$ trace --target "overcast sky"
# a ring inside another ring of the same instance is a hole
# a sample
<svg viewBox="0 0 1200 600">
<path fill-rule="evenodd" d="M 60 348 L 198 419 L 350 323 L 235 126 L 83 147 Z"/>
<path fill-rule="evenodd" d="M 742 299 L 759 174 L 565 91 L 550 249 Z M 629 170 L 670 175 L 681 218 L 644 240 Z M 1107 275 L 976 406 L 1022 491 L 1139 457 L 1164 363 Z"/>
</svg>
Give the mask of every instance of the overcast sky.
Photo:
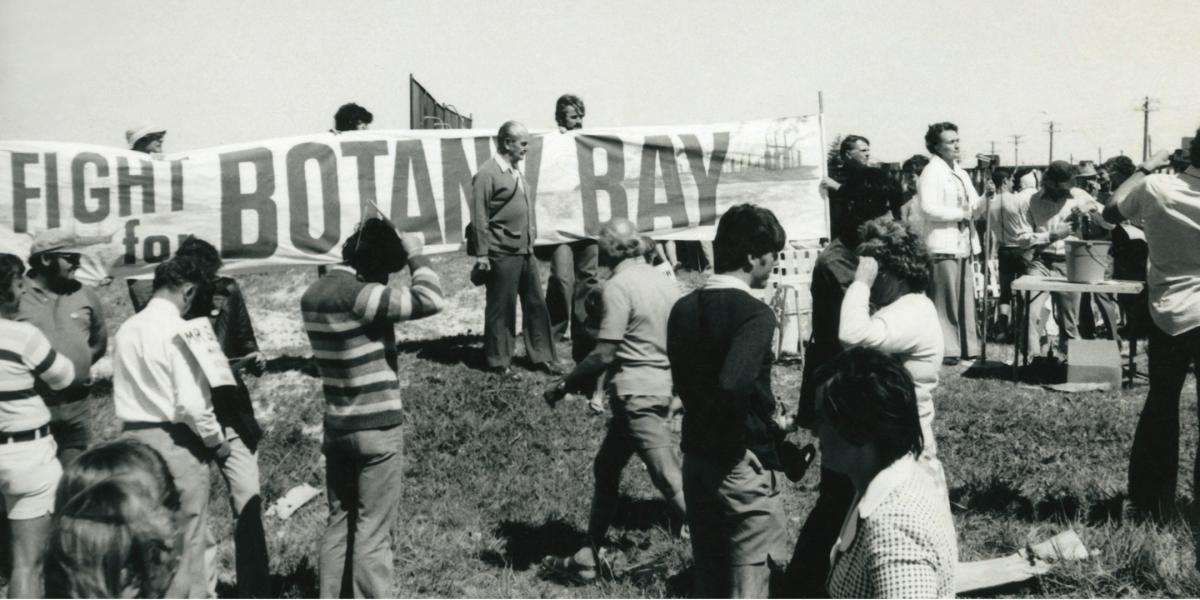
<svg viewBox="0 0 1200 600">
<path fill-rule="evenodd" d="M 375 113 L 375 128 L 408 129 L 408 75 L 412 73 L 439 99 L 474 115 L 476 127 L 491 128 L 512 117 L 538 129 L 552 127 L 554 98 L 568 90 L 585 98 L 589 127 L 704 123 L 817 113 L 817 91 L 824 91 L 827 137 L 856 132 L 872 139 L 875 159 L 896 162 L 923 150 L 922 137 L 927 124 L 948 119 L 959 124 L 966 156 L 996 148 L 1006 165 L 1013 160 L 1012 134 L 1021 135 L 1021 162 L 1045 162 L 1049 148 L 1045 122 L 1056 122 L 1055 158 L 1093 159 L 1124 152 L 1141 159 L 1142 96 L 1158 99 L 1150 129 L 1155 147 L 1175 146 L 1200 125 L 1200 1 L 1095 0 L 1066 2 L 972 0 L 771 2 L 689 1 L 456 2 L 440 1 L 131 1 L 0 0 L 0 139 L 74 141 L 122 147 L 126 128 L 146 119 L 168 127 L 167 152 L 325 131 L 338 105 L 355 100 Z"/>
</svg>

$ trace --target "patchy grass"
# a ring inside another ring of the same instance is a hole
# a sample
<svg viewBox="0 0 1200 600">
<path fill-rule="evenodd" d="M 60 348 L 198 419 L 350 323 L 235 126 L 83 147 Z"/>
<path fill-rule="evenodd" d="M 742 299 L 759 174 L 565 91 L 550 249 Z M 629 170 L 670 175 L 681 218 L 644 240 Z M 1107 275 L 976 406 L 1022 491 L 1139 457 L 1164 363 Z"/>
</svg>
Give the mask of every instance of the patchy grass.
<svg viewBox="0 0 1200 600">
<path fill-rule="evenodd" d="M 483 291 L 466 281 L 470 263 L 460 255 L 434 258 L 449 296 L 449 309 L 434 318 L 399 325 L 400 370 L 407 415 L 402 515 L 395 527 L 396 594 L 403 596 L 502 597 L 673 597 L 687 595 L 690 587 L 690 549 L 667 533 L 665 507 L 636 459 L 626 468 L 621 509 L 609 541 L 616 578 L 585 587 L 567 586 L 538 569 L 543 557 L 571 553 L 583 539 L 591 493 L 591 462 L 604 432 L 605 418 L 591 415 L 580 400 L 549 409 L 539 398 L 549 379 L 528 372 L 521 381 L 501 385 L 480 370 Z M 1066 395 L 979 376 L 962 368 L 946 368 L 936 397 L 939 446 L 950 483 L 964 561 L 1006 554 L 1072 525 L 1098 556 L 1059 568 L 1039 581 L 997 593 L 1025 597 L 1200 596 L 1189 532 L 1181 523 L 1160 528 L 1121 519 L 1128 451 L 1146 385 L 1118 392 Z M 259 455 L 266 506 L 301 482 L 323 487 L 323 461 L 320 451 L 322 397 L 299 316 L 299 295 L 315 277 L 315 268 L 240 277 L 264 351 L 272 358 L 266 375 L 248 381 L 267 434 Z M 327 508 L 321 495 L 285 522 L 271 517 L 265 522 L 278 592 L 285 597 L 315 597 L 317 547 Z M 225 486 L 214 470 L 211 525 L 221 542 L 221 593 L 232 594 L 232 539 Z M 1181 497 L 1191 497 L 1190 467 L 1196 448 L 1196 398 L 1189 390 L 1182 401 Z M 101 439 L 118 433 L 111 406 L 110 367 L 100 364 L 95 421 Z M 793 535 L 816 497 L 816 472 L 785 493 Z M 775 368 L 776 391 L 782 402 L 794 403 L 799 385 L 799 364 Z M 101 291 L 111 310 L 112 333 L 130 311 L 123 285 Z M 680 284 L 694 288 L 700 277 L 688 274 Z"/>
</svg>

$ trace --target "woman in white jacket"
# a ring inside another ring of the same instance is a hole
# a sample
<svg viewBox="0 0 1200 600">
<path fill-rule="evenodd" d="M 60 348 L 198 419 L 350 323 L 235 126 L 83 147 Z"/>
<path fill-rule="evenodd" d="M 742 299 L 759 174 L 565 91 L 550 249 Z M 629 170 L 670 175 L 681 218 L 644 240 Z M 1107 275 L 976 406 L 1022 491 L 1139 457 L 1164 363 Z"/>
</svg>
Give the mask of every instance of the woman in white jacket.
<svg viewBox="0 0 1200 600">
<path fill-rule="evenodd" d="M 960 153 L 958 131 L 953 123 L 944 122 L 931 125 L 924 138 L 932 157 L 918 179 L 918 210 L 924 239 L 933 258 L 932 283 L 929 294 L 937 309 L 944 338 L 945 362 L 956 365 L 960 359 L 971 359 L 979 355 L 979 343 L 976 327 L 973 273 L 968 261 L 979 247 L 972 223 L 982 204 L 968 173 L 958 164 Z"/>
</svg>

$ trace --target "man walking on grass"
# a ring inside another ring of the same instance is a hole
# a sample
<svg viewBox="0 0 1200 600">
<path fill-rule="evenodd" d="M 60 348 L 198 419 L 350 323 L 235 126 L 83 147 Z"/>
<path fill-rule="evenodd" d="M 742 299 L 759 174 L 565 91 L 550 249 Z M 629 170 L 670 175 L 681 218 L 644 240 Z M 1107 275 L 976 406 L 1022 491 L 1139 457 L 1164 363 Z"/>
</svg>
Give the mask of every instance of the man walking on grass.
<svg viewBox="0 0 1200 600">
<path fill-rule="evenodd" d="M 429 258 L 421 256 L 422 240 L 414 234 L 400 235 L 388 220 L 369 218 L 342 245 L 343 262 L 307 288 L 300 301 L 306 330 L 323 382 L 325 406 L 323 451 L 326 459 L 326 483 L 330 514 L 319 552 L 320 597 L 380 598 L 394 596 L 391 528 L 397 518 L 402 487 L 403 409 L 398 381 L 394 323 L 430 316 L 442 310 L 444 303 L 438 275 L 430 268 Z M 411 270 L 411 287 L 388 287 L 388 276 L 407 267 Z"/>
<path fill-rule="evenodd" d="M 771 344 L 777 323 L 773 311 L 750 292 L 764 287 L 787 236 L 771 211 L 745 203 L 727 210 L 718 224 L 715 242 L 715 272 L 702 287 L 679 300 L 671 311 L 667 328 L 667 351 L 675 387 L 685 409 L 682 433 L 683 481 L 694 559 L 697 597 L 768 597 L 769 557 L 782 564 L 787 527 L 779 488 L 782 465 L 775 445 L 784 435 L 774 420 L 778 408 L 771 389 Z"/>
<path fill-rule="evenodd" d="M 673 382 L 667 353 L 667 320 L 679 294 L 676 283 L 643 260 L 643 255 L 655 246 L 644 244 L 635 226 L 625 218 L 617 218 L 601 226 L 598 242 L 602 261 L 612 269 L 612 275 L 603 288 L 603 313 L 596 348 L 563 379 L 545 393 L 545 399 L 553 405 L 569 392 L 584 390 L 607 372 L 612 375 L 607 389 L 613 416 L 594 463 L 595 486 L 588 529 L 589 544 L 556 565 L 578 580 L 590 581 L 597 576 L 600 549 L 617 507 L 622 471 L 632 455 L 637 454 L 646 466 L 652 482 L 667 501 L 675 527 L 682 527 L 686 515 L 679 461 L 669 426 Z"/>
</svg>

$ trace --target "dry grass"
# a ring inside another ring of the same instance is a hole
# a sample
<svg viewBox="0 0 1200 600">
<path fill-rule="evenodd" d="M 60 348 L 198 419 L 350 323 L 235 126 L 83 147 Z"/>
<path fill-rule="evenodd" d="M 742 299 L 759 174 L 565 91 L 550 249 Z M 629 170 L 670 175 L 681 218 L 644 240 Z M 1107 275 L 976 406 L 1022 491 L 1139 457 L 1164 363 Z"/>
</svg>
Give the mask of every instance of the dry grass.
<svg viewBox="0 0 1200 600">
<path fill-rule="evenodd" d="M 481 353 L 482 291 L 467 283 L 468 262 L 461 256 L 436 257 L 450 302 L 443 315 L 397 327 L 401 347 L 400 370 L 407 416 L 402 516 L 396 526 L 396 593 L 401 596 L 506 597 L 668 597 L 688 594 L 690 549 L 665 531 L 665 508 L 636 459 L 627 467 L 619 521 L 610 536 L 617 578 L 586 587 L 567 586 L 543 575 L 537 566 L 544 556 L 572 552 L 583 536 L 591 490 L 591 461 L 604 431 L 604 418 L 593 416 L 578 401 L 551 411 L 539 398 L 547 379 L 532 373 L 519 382 L 501 385 L 476 368 Z M 998 593 L 1022 596 L 1200 596 L 1189 535 L 1182 525 L 1158 528 L 1121 519 L 1127 451 L 1146 386 L 1113 394 L 1061 395 L 947 368 L 937 394 L 939 439 L 954 498 L 963 560 L 1011 553 L 1028 542 L 1073 525 L 1098 557 L 1061 568 L 1037 582 Z M 322 398 L 299 317 L 299 295 L 315 277 L 315 268 L 241 277 L 264 351 L 272 358 L 267 374 L 249 382 L 267 434 L 259 455 L 267 506 L 296 484 L 324 485 L 320 447 Z M 320 496 L 285 522 L 270 517 L 265 524 L 279 593 L 290 598 L 316 595 L 316 549 L 327 508 Z M 222 581 L 232 579 L 232 541 L 224 487 L 215 473 L 211 525 L 222 541 Z M 785 493 L 793 535 L 815 498 L 815 473 Z M 105 366 L 99 366 L 95 421 L 101 437 L 116 435 Z M 1185 393 L 1183 469 L 1188 470 L 1196 448 L 1195 397 Z M 799 365 L 776 367 L 776 395 L 792 403 L 799 385 Z M 130 313 L 122 287 L 102 291 L 112 308 L 111 331 Z M 1181 473 L 1181 497 L 1191 496 L 1190 474 Z"/>
</svg>

